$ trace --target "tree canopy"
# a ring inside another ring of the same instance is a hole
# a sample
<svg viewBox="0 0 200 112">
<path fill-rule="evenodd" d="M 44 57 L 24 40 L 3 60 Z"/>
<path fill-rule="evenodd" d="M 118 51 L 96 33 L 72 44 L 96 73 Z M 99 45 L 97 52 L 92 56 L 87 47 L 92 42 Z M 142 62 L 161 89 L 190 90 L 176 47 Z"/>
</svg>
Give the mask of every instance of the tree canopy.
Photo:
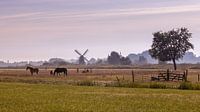
<svg viewBox="0 0 200 112">
<path fill-rule="evenodd" d="M 108 55 L 108 59 L 107 59 L 109 64 L 116 65 L 130 65 L 132 63 L 130 59 L 128 57 L 124 57 L 122 56 L 118 53 L 114 51 L 110 53 L 112 54 L 109 56 Z"/>
<path fill-rule="evenodd" d="M 176 70 L 177 69 L 176 64 L 176 60 L 178 60 L 184 56 L 187 50 L 194 49 L 194 47 L 192 43 L 190 43 L 190 39 L 192 38 L 192 32 L 191 34 L 187 28 L 179 28 L 177 29 L 173 29 L 167 32 L 163 32 L 161 31 L 153 33 L 154 38 L 153 39 L 153 43 L 150 50 L 149 49 L 150 54 L 153 58 L 157 59 L 160 61 L 173 61 L 174 65 L 174 69 Z"/>
</svg>

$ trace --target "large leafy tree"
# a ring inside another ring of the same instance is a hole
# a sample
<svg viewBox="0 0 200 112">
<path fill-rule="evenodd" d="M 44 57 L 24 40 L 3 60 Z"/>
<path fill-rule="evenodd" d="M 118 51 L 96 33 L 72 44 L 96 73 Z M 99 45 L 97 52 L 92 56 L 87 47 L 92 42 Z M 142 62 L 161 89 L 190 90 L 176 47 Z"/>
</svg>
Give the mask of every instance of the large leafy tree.
<svg viewBox="0 0 200 112">
<path fill-rule="evenodd" d="M 177 28 L 179 29 L 174 29 L 170 31 L 166 32 L 161 32 L 161 31 L 153 33 L 154 38 L 153 39 L 153 43 L 150 50 L 149 49 L 150 54 L 152 57 L 161 61 L 173 61 L 175 71 L 177 69 L 176 60 L 178 60 L 184 56 L 187 50 L 194 49 L 194 47 L 192 43 L 190 43 L 190 39 L 192 38 L 192 32 L 191 34 L 187 28 Z"/>
</svg>

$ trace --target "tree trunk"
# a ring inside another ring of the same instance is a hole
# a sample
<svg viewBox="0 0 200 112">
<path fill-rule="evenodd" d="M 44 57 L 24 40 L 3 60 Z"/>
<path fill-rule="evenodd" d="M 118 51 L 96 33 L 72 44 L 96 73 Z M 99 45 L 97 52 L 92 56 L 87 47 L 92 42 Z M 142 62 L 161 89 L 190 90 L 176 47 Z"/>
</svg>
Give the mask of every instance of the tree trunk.
<svg viewBox="0 0 200 112">
<path fill-rule="evenodd" d="M 173 59 L 174 69 L 176 72 L 177 68 L 176 61 L 177 60 Z"/>
</svg>

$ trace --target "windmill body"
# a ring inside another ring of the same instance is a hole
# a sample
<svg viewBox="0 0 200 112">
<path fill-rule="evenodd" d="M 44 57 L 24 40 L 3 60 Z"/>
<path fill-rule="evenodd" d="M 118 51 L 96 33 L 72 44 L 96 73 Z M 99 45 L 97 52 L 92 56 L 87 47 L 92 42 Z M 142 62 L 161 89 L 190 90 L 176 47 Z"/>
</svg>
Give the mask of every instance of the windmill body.
<svg viewBox="0 0 200 112">
<path fill-rule="evenodd" d="M 79 59 L 78 60 L 80 65 L 85 65 L 87 61 L 87 64 L 89 62 L 87 58 L 85 57 L 86 53 L 87 55 L 88 49 L 82 54 L 77 50 L 74 51 L 79 55 Z"/>
<path fill-rule="evenodd" d="M 84 57 L 85 56 L 80 56 L 79 59 L 79 64 L 84 65 L 86 64 Z"/>
</svg>

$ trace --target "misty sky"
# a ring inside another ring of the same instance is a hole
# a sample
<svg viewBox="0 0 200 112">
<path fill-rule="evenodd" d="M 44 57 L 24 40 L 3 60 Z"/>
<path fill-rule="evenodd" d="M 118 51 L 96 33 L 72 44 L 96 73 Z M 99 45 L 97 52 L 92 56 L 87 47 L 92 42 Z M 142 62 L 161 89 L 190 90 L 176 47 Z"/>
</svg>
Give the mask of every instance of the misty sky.
<svg viewBox="0 0 200 112">
<path fill-rule="evenodd" d="M 0 0 L 0 60 L 6 61 L 7 60 L 15 61 L 28 60 L 47 60 L 53 57 L 68 59 L 79 57 L 74 51 L 75 48 L 83 52 L 86 48 L 90 49 L 87 55 L 88 58 L 95 57 L 107 57 L 110 52 L 114 50 L 120 52 L 124 55 L 128 55 L 130 53 L 139 53 L 150 48 L 152 41 L 152 33 L 161 30 L 167 31 L 173 28 L 186 27 L 193 33 L 192 43 L 196 46 L 194 52 L 198 55 L 200 55 L 200 37 L 199 39 L 200 31 L 200 0 Z"/>
</svg>

